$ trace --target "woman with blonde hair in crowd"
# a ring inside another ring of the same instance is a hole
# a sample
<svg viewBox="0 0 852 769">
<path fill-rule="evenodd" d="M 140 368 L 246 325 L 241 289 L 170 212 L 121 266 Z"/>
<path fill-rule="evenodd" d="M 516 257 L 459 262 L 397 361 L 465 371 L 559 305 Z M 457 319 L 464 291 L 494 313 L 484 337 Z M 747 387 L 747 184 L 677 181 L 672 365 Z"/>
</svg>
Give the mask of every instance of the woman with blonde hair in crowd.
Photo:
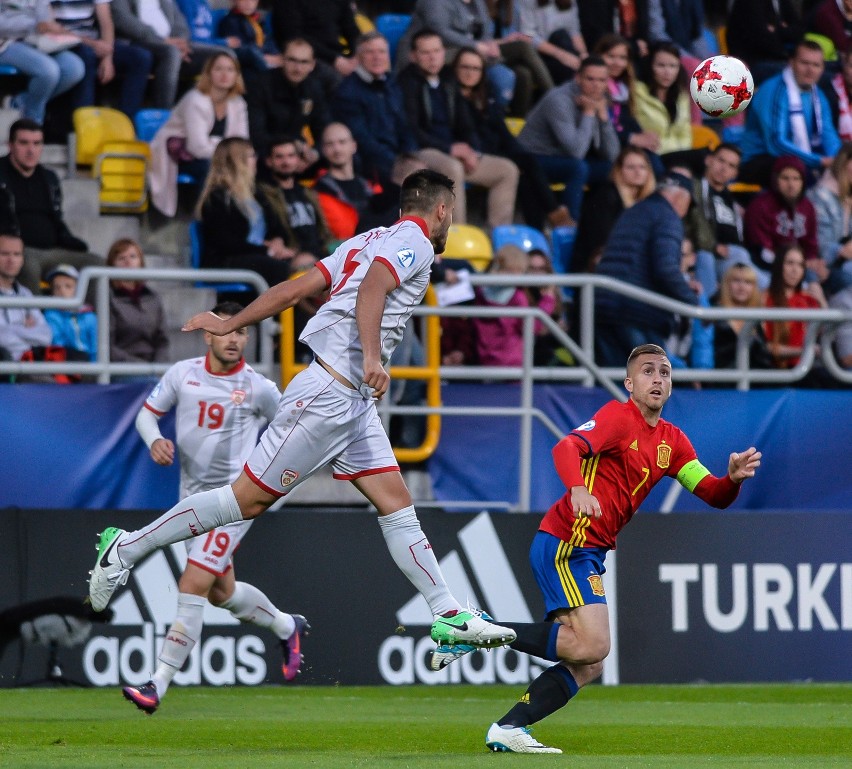
<svg viewBox="0 0 852 769">
<path fill-rule="evenodd" d="M 206 177 L 215 148 L 222 139 L 232 137 L 249 138 L 248 111 L 244 98 L 245 86 L 239 64 L 234 55 L 225 50 L 209 57 L 205 63 L 196 86 L 185 94 L 172 110 L 169 118 L 159 129 L 151 142 L 151 166 L 149 172 L 151 200 L 158 209 L 168 216 L 176 215 L 178 200 L 177 180 L 179 174 L 188 174 L 200 182 Z"/>
<path fill-rule="evenodd" d="M 284 246 L 284 234 L 275 222 L 268 222 L 261 206 L 255 197 L 255 183 L 257 160 L 254 148 L 246 138 L 226 138 L 219 143 L 213 153 L 210 169 L 196 209 L 196 214 L 201 222 L 202 244 L 201 265 L 205 267 L 255 270 L 271 286 L 288 279 L 291 272 L 290 259 L 292 252 Z"/>
<path fill-rule="evenodd" d="M 573 253 L 571 272 L 588 272 L 593 271 L 617 219 L 624 211 L 653 193 L 656 183 L 651 163 L 646 152 L 642 148 L 628 146 L 623 149 L 613 163 L 609 180 L 594 187 L 589 193 L 582 210 Z"/>
<path fill-rule="evenodd" d="M 763 298 L 758 286 L 758 275 L 755 269 L 749 264 L 735 262 L 730 265 L 723 275 L 718 295 L 714 298 L 714 305 L 723 308 L 753 309 L 763 306 Z M 714 339 L 715 367 L 728 369 L 736 367 L 736 353 L 739 335 L 745 324 L 744 319 L 734 319 L 716 321 Z M 767 345 L 766 337 L 762 324 L 754 323 L 751 327 L 749 343 L 749 368 L 773 368 L 773 363 Z"/>
<path fill-rule="evenodd" d="M 110 360 L 116 362 L 163 362 L 168 360 L 168 340 L 165 330 L 165 312 L 160 297 L 141 280 L 120 279 L 110 281 Z M 138 242 L 128 238 L 122 238 L 113 243 L 107 254 L 106 266 L 127 269 L 141 269 L 145 267 L 144 253 Z"/>
</svg>

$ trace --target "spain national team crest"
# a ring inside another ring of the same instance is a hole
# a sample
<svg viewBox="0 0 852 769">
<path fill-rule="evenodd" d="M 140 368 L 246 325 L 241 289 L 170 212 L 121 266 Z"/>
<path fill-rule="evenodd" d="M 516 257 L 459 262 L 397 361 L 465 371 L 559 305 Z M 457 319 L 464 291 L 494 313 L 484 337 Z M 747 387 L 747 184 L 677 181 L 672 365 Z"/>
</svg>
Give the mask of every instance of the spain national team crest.
<svg viewBox="0 0 852 769">
<path fill-rule="evenodd" d="M 288 486 L 298 479 L 299 473 L 293 470 L 289 469 L 285 469 L 282 473 L 281 478 L 281 485 L 285 487 Z"/>
<path fill-rule="evenodd" d="M 239 405 L 243 403 L 246 397 L 246 391 L 237 389 L 231 392 L 231 399 L 234 404 Z"/>
<path fill-rule="evenodd" d="M 593 594 L 599 596 L 605 596 L 605 592 L 603 582 L 601 576 L 594 573 L 587 578 Z"/>
<path fill-rule="evenodd" d="M 671 455 L 672 451 L 671 447 L 664 443 L 657 446 L 657 466 L 662 469 L 667 469 L 670 465 Z"/>
</svg>

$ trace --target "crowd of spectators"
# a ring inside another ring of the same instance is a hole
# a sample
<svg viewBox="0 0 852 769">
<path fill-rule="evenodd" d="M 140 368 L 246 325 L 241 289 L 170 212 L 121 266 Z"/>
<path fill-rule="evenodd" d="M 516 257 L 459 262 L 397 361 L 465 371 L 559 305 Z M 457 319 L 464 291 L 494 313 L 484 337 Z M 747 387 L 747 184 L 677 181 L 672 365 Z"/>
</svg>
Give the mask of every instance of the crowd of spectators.
<svg viewBox="0 0 852 769">
<path fill-rule="evenodd" d="M 199 219 L 202 266 L 257 270 L 270 284 L 286 279 L 358 230 L 394 222 L 398 185 L 409 172 L 429 166 L 456 181 L 455 222 L 475 221 L 486 230 L 521 222 L 541 230 L 577 228 L 571 270 L 608 275 L 686 302 L 724 306 L 849 307 L 852 283 L 852 1 L 732 0 L 723 19 L 727 50 L 749 63 L 759 87 L 744 119 L 706 122 L 712 130 L 737 137 L 712 148 L 694 146 L 695 108 L 688 96 L 687 73 L 709 50 L 706 3 L 699 0 L 417 0 L 406 7 L 412 22 L 395 51 L 380 32 L 360 23 L 352 0 L 274 0 L 258 9 L 258 0 L 235 0 L 215 21 L 207 0 L 110 0 L 83 5 L 65 0 L 35 0 L 24 8 L 0 9 L 0 64 L 12 64 L 28 77 L 10 102 L 24 115 L 9 132 L 9 156 L 0 159 L 0 238 L 20 238 L 24 259 L 0 256 L 4 292 L 46 290 L 65 297 L 80 268 L 104 262 L 64 224 L 59 180 L 40 161 L 44 123 L 79 106 L 106 102 L 132 116 L 144 106 L 171 110 L 151 142 L 150 200 L 165 216 Z M 635 344 L 693 338 L 680 318 L 610 292 L 597 292 L 597 362 L 619 366 Z M 164 360 L 162 305 L 142 282 L 112 283 L 113 341 L 113 360 Z M 445 333 L 444 360 L 517 366 L 518 323 L 473 322 Z M 752 325 L 752 365 L 790 368 L 801 355 L 805 324 Z M 573 334 L 577 319 L 559 290 L 476 291 L 476 305 L 538 306 Z M 88 309 L 37 325 L 66 347 L 95 359 Z M 504 247 L 495 254 L 492 271 L 511 274 L 552 271 L 549 254 Z M 740 321 L 707 328 L 711 366 L 731 367 Z M 536 359 L 542 366 L 571 362 L 545 330 L 538 326 Z M 106 263 L 144 265 L 139 244 L 119 240 Z M 182 205 L 177 178 L 182 175 L 198 182 Z M 40 338 L 4 350 L 12 359 L 46 341 Z M 757 183 L 760 192 L 732 192 L 735 182 Z M 33 326 L 26 314 L 12 325 Z M 125 331 L 138 321 L 138 339 Z"/>
</svg>

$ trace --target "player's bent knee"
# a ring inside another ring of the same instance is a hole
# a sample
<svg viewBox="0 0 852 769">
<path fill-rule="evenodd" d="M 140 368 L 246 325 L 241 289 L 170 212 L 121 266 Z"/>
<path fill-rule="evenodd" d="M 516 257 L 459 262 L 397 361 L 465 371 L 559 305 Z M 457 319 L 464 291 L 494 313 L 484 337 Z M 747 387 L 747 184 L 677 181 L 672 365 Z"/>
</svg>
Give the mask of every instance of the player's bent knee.
<svg viewBox="0 0 852 769">
<path fill-rule="evenodd" d="M 243 519 L 250 520 L 259 516 L 272 505 L 277 498 L 259 487 L 243 472 L 231 486 L 237 503 L 242 514 Z"/>
</svg>

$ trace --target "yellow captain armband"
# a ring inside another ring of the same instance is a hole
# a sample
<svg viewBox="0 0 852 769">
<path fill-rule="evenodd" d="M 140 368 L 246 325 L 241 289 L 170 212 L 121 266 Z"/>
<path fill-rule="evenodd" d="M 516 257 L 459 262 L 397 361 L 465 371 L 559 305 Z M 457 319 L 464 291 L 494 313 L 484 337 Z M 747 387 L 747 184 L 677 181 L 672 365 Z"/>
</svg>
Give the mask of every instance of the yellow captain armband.
<svg viewBox="0 0 852 769">
<path fill-rule="evenodd" d="M 700 463 L 699 459 L 694 459 L 682 467 L 676 476 L 679 483 L 690 492 L 693 492 L 698 483 L 710 474 L 710 471 Z"/>
</svg>

